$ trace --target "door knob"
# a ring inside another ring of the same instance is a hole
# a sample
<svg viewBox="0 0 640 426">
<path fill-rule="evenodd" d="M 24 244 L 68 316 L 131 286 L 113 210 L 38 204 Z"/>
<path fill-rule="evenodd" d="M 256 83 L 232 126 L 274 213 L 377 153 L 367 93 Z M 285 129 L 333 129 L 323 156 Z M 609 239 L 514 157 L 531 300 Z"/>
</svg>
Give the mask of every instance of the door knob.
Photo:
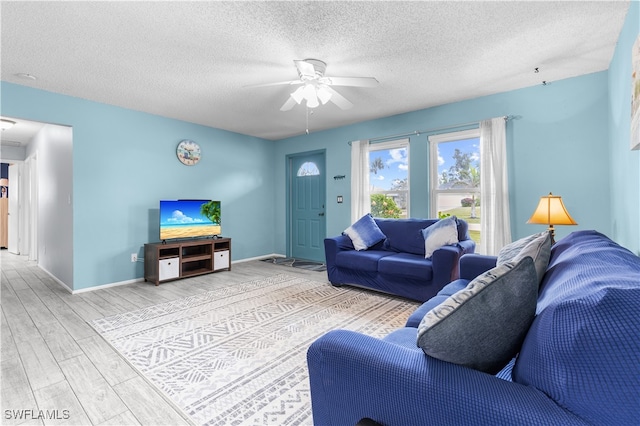
<svg viewBox="0 0 640 426">
<path fill-rule="evenodd" d="M 317 215 L 321 216 L 325 216 L 323 215 L 326 213 L 322 212 Z"/>
</svg>

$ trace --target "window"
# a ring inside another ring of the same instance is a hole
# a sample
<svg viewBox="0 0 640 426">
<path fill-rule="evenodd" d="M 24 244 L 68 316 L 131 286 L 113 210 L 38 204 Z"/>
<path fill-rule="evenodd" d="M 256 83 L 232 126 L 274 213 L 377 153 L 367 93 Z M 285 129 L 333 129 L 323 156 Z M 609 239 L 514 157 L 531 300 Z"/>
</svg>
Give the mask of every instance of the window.
<svg viewBox="0 0 640 426">
<path fill-rule="evenodd" d="M 481 203 L 480 194 L 480 133 L 479 129 L 463 131 L 429 136 L 430 149 L 431 214 L 435 217 L 445 217 L 454 215 L 468 222 L 470 235 L 473 240 L 480 244 Z"/>
<path fill-rule="evenodd" d="M 397 218 L 407 218 L 409 214 L 409 139 L 373 144 L 369 145 L 369 191 L 371 202 L 371 213 L 374 217 Z"/>
<path fill-rule="evenodd" d="M 299 177 L 304 176 L 316 176 L 320 174 L 320 172 L 316 164 L 312 162 L 304 162 L 300 167 L 297 172 L 297 176 Z"/>
</svg>

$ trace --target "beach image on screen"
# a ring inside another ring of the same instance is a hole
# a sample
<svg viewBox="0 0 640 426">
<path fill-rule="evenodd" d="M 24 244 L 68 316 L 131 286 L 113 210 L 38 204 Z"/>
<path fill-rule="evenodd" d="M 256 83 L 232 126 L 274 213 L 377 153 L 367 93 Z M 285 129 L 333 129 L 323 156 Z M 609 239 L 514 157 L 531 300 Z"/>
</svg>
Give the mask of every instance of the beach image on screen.
<svg viewBox="0 0 640 426">
<path fill-rule="evenodd" d="M 219 223 L 215 223 L 201 213 L 201 206 L 210 201 L 206 200 L 178 200 L 174 201 L 160 201 L 160 240 L 187 238 L 219 235 L 221 232 L 221 227 Z"/>
</svg>

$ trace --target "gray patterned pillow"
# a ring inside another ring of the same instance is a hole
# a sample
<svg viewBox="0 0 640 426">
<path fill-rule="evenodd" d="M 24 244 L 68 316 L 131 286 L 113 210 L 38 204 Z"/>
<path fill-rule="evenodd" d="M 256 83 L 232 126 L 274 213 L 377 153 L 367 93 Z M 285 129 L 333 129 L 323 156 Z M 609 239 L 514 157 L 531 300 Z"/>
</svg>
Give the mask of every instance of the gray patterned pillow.
<svg viewBox="0 0 640 426">
<path fill-rule="evenodd" d="M 417 344 L 426 354 L 444 361 L 455 363 L 492 374 L 496 373 L 517 354 L 534 318 L 538 292 L 538 283 L 533 260 L 527 256 L 516 263 L 510 262 L 496 267 L 475 278 L 463 289 L 455 293 L 426 314 L 419 325 Z"/>
<path fill-rule="evenodd" d="M 500 265 L 509 262 L 517 262 L 524 257 L 529 256 L 534 260 L 535 267 L 539 283 L 541 282 L 549 262 L 551 251 L 551 236 L 549 231 L 545 231 L 520 239 L 504 246 L 498 253 L 496 265 Z"/>
</svg>

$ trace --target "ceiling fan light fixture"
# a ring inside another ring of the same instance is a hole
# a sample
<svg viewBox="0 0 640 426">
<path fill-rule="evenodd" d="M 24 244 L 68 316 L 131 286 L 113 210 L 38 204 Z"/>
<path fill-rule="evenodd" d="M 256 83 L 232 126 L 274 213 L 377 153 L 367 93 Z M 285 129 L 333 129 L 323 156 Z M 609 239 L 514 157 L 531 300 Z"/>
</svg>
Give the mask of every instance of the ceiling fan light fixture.
<svg viewBox="0 0 640 426">
<path fill-rule="evenodd" d="M 308 99 L 306 105 L 309 108 L 315 108 L 319 106 L 320 104 L 318 99 L 317 96 L 310 99 Z"/>
<path fill-rule="evenodd" d="M 354 105 L 338 92 L 331 87 L 333 85 L 341 86 L 364 87 L 377 87 L 378 81 L 372 77 L 325 77 L 326 63 L 317 59 L 308 58 L 303 60 L 293 60 L 300 78 L 296 80 L 254 85 L 253 87 L 284 85 L 296 85 L 297 87 L 289 96 L 280 109 L 282 111 L 290 111 L 296 104 L 301 105 L 303 101 L 306 101 L 305 107 L 309 108 L 315 108 L 321 105 L 325 105 L 330 101 L 340 108 L 344 110 L 352 108 Z"/>
<path fill-rule="evenodd" d="M 312 108 L 319 106 L 319 103 L 316 86 L 312 84 L 305 84 L 303 92 L 305 100 L 306 98 L 306 103 L 307 107 Z"/>
<path fill-rule="evenodd" d="M 332 95 L 332 94 L 327 88 L 323 86 L 319 86 L 317 90 L 317 96 L 322 104 L 324 105 L 325 104 L 331 99 Z"/>
</svg>

